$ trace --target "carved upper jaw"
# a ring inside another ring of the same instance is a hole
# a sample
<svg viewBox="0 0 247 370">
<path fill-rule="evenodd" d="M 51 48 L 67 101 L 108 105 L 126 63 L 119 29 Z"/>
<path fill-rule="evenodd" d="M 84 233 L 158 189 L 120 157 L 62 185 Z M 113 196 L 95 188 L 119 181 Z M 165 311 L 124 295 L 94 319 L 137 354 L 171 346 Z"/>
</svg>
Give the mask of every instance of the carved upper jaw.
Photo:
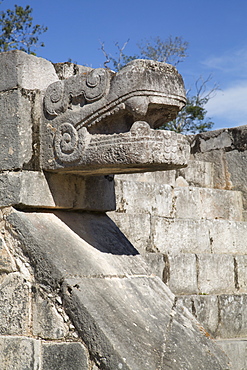
<svg viewBox="0 0 247 370">
<path fill-rule="evenodd" d="M 94 174 L 123 173 L 178 168 L 186 165 L 188 157 L 188 142 L 179 135 L 165 131 L 154 131 L 150 127 L 155 128 L 173 119 L 185 103 L 185 95 L 183 81 L 181 77 L 173 66 L 163 63 L 146 60 L 134 60 L 117 73 L 102 68 L 83 73 L 52 84 L 47 88 L 44 99 L 44 116 L 42 128 L 42 145 L 41 149 L 43 169 L 50 171 L 79 173 L 87 175 Z"/>
</svg>

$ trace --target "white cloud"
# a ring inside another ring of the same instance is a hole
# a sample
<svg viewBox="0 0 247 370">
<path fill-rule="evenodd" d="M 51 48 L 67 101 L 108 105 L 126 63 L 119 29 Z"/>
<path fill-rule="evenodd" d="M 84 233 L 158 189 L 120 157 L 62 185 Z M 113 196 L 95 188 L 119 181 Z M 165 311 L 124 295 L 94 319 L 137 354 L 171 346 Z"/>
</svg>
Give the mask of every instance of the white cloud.
<svg viewBox="0 0 247 370">
<path fill-rule="evenodd" d="M 223 54 L 215 56 L 211 56 L 202 62 L 203 65 L 209 69 L 219 71 L 223 73 L 232 74 L 236 75 L 247 76 L 247 47 L 242 48 L 233 50 L 229 50 Z"/>
<path fill-rule="evenodd" d="M 228 128 L 230 124 L 232 127 L 240 125 L 247 124 L 247 81 L 236 83 L 236 84 L 223 90 L 217 92 L 216 96 L 214 97 L 207 103 L 206 107 L 208 114 L 208 116 L 212 118 L 212 120 L 216 119 L 222 121 L 222 124 L 228 123 Z"/>
</svg>

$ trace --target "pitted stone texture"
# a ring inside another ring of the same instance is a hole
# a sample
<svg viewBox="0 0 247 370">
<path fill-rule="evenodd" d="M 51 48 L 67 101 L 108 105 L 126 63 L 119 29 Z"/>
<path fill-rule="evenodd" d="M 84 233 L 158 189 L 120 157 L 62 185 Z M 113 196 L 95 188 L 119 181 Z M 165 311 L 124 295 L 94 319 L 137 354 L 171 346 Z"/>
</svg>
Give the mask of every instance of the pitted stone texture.
<svg viewBox="0 0 247 370">
<path fill-rule="evenodd" d="M 206 220 L 200 220 L 174 219 L 157 216 L 152 217 L 152 239 L 151 243 L 153 247 L 153 250 L 157 250 L 161 253 L 167 254 L 182 253 L 188 252 L 189 253 L 210 253 L 210 246 L 209 227 L 212 226 L 209 222 L 209 226 Z M 130 236 L 126 234 L 128 238 Z"/>
<path fill-rule="evenodd" d="M 49 171 L 79 173 L 86 175 L 141 172 L 174 169 L 186 166 L 189 158 L 189 144 L 187 139 L 182 135 L 163 130 L 152 130 L 171 120 L 185 104 L 185 93 L 182 79 L 173 66 L 163 63 L 146 60 L 135 60 L 126 65 L 117 73 L 103 68 L 87 70 L 83 72 L 56 82 L 48 86 L 44 99 L 44 113 L 41 131 L 41 156 L 42 168 Z"/>
<path fill-rule="evenodd" d="M 40 342 L 34 339 L 18 336 L 0 336 L 0 358 L 1 370 L 40 370 Z"/>
<path fill-rule="evenodd" d="M 150 218 L 151 218 L 149 214 L 131 214 L 119 212 L 109 212 L 108 215 L 116 224 L 123 233 L 135 247 L 139 253 L 144 254 L 148 250 L 150 250 L 150 239 L 151 235 L 150 224 Z"/>
<path fill-rule="evenodd" d="M 242 214 L 243 209 L 242 206 L 242 193 L 237 191 L 233 192 L 221 190 L 212 189 L 185 187 L 187 188 L 174 188 L 174 216 L 177 218 L 185 218 L 200 219 L 204 218 L 209 219 L 224 219 L 237 221 L 241 221 L 243 217 Z"/>
<path fill-rule="evenodd" d="M 163 171 L 147 172 L 141 173 L 125 174 L 121 174 L 115 175 L 115 180 L 133 181 L 136 182 L 154 183 L 159 184 L 168 184 L 174 186 L 175 186 L 176 174 L 176 170 L 170 170 L 168 171 Z"/>
<path fill-rule="evenodd" d="M 37 278 L 43 280 L 53 286 L 53 282 L 58 281 L 64 276 L 105 276 L 146 275 L 146 269 L 147 265 L 138 252 L 110 219 L 110 218 L 103 214 L 81 212 L 83 213 L 57 211 L 44 213 L 22 212 L 14 211 L 7 217 L 19 230 L 23 230 L 24 239 L 21 234 L 19 235 L 24 249 L 34 264 L 38 261 L 42 266 L 38 272 Z"/>
<path fill-rule="evenodd" d="M 57 216 L 47 214 L 25 213 L 14 211 L 7 216 L 8 228 L 15 228 L 15 236 L 35 267 L 35 276 L 37 280 L 51 289 L 55 287 L 63 288 L 63 301 L 67 312 L 83 340 L 89 349 L 91 356 L 100 367 L 114 370 L 119 368 L 131 370 L 155 370 L 159 367 L 165 369 L 167 363 L 175 363 L 174 368 L 209 369 L 229 369 L 228 360 L 220 349 L 203 334 L 198 324 L 191 315 L 174 308 L 174 296 L 166 285 L 157 277 L 149 276 L 149 267 L 141 256 L 133 256 L 135 250 L 117 230 L 113 223 L 105 216 L 64 212 L 56 212 Z M 191 359 L 182 354 L 193 353 L 197 354 Z"/>
<path fill-rule="evenodd" d="M 216 342 L 224 351 L 228 356 L 232 364 L 232 368 L 235 370 L 243 370 L 247 369 L 247 341 L 244 337 L 243 339 L 235 340 L 217 340 Z"/>
<path fill-rule="evenodd" d="M 221 254 L 242 255 L 246 254 L 247 226 L 246 222 L 240 222 L 224 220 L 211 220 L 173 219 L 155 216 L 151 218 L 152 226 L 152 237 L 150 242 L 153 246 L 153 250 L 157 250 L 163 253 L 209 253 Z M 131 230 L 126 228 L 121 219 L 128 216 L 121 214 L 117 214 L 117 218 L 114 214 L 114 220 L 127 237 L 133 242 Z M 133 220 L 138 219 L 138 215 L 133 215 Z M 141 234 L 141 230 L 139 230 L 139 235 Z M 135 236 L 136 240 L 138 238 L 136 234 Z"/>
<path fill-rule="evenodd" d="M 239 190 L 243 192 L 243 198 L 244 208 L 247 209 L 247 193 L 246 178 L 247 174 L 246 169 L 246 149 L 247 125 L 233 128 L 213 131 L 196 135 L 192 142 L 192 150 L 193 158 L 198 159 L 196 160 L 211 162 L 214 166 L 214 182 L 214 188 Z"/>
<path fill-rule="evenodd" d="M 22 207 L 49 208 L 58 208 L 79 210 L 80 209 L 94 211 L 106 211 L 115 209 L 115 205 L 114 182 L 102 176 L 86 178 L 81 176 L 52 174 L 35 171 L 21 171 L 19 172 L 7 172 L 0 174 L 0 207 L 14 205 L 18 205 Z"/>
<path fill-rule="evenodd" d="M 147 213 L 157 216 L 187 219 L 225 219 L 237 221 L 242 221 L 242 193 L 238 191 L 229 191 L 212 189 L 189 187 L 179 187 L 173 188 L 172 186 L 165 184 L 164 185 L 151 183 L 120 180 L 116 180 L 116 208 L 117 212 L 130 213 L 134 214 Z"/>
<path fill-rule="evenodd" d="M 105 367 L 113 370 L 118 368 L 135 370 L 144 369 L 165 369 L 169 366 L 173 369 L 229 369 L 226 358 L 205 335 L 202 329 L 189 313 L 181 308 L 172 308 L 172 297 L 164 284 L 158 278 L 137 278 L 121 279 L 117 278 L 105 279 L 90 279 L 74 279 L 68 280 L 70 287 L 66 300 L 68 308 L 73 314 L 75 324 L 87 342 L 92 335 L 96 339 L 90 344 L 91 350 L 95 356 Z M 109 355 L 103 357 L 102 353 L 106 353 L 106 347 Z M 128 304 L 123 308 L 123 303 L 127 300 Z M 143 297 L 149 297 L 151 304 Z M 101 311 L 105 312 L 103 321 Z M 211 351 L 209 357 L 207 351 Z M 165 291 L 168 296 L 164 297 Z M 186 355 L 191 352 L 191 356 Z M 117 355 L 121 354 L 122 358 Z"/>
<path fill-rule="evenodd" d="M 0 273 L 8 273 L 16 271 L 16 267 L 15 262 L 9 251 L 3 238 L 0 235 Z"/>
<path fill-rule="evenodd" d="M 209 334 L 214 337 L 216 337 L 219 324 L 219 318 L 220 316 L 219 311 L 218 296 L 214 295 L 192 295 L 188 296 L 184 296 L 178 297 L 178 302 L 182 301 L 182 303 L 195 317 L 202 325 Z"/>
<path fill-rule="evenodd" d="M 42 370 L 85 370 L 89 370 L 89 366 L 87 350 L 80 342 L 76 343 L 52 343 L 46 342 L 48 343 L 42 343 Z"/>
<path fill-rule="evenodd" d="M 41 142 L 42 146 L 41 155 L 41 165 L 44 170 L 66 173 L 79 173 L 86 175 L 125 173 L 168 170 L 185 167 L 189 159 L 189 146 L 187 141 L 183 135 L 174 132 L 162 130 L 152 130 L 147 122 L 143 121 L 136 121 L 127 132 L 108 134 L 90 134 L 85 127 L 79 128 L 75 127 L 70 123 L 66 122 L 55 128 L 49 124 L 44 129 L 52 132 L 45 132 Z M 49 143 L 53 134 L 53 141 Z"/>
<path fill-rule="evenodd" d="M 219 309 L 220 315 L 219 326 L 217 332 L 217 336 L 220 338 L 240 338 L 247 337 L 247 311 L 246 313 L 247 295 L 245 294 L 239 295 L 219 295 Z"/>
<path fill-rule="evenodd" d="M 209 334 L 215 338 L 220 338 L 224 339 L 231 338 L 243 338 L 247 336 L 247 325 L 246 304 L 247 298 L 246 294 L 221 294 L 219 295 L 200 295 L 182 296 L 178 297 L 178 301 L 182 303 L 195 317 L 202 325 Z"/>
<path fill-rule="evenodd" d="M 23 277 L 20 273 L 14 272 L 16 273 L 10 273 L 1 281 L 0 288 L 0 334 L 5 335 L 24 335 L 29 332 L 30 325 L 31 309 L 31 289 L 30 285 Z"/>
<path fill-rule="evenodd" d="M 164 256 L 162 254 L 156 253 L 146 253 L 144 256 L 145 260 L 147 263 L 149 267 L 150 274 L 153 276 L 158 276 L 162 281 L 164 278 L 165 260 Z"/>
<path fill-rule="evenodd" d="M 234 293 L 236 290 L 236 285 L 234 269 L 234 261 L 233 256 L 224 255 L 224 254 L 219 255 L 213 254 L 212 255 L 206 254 L 197 254 L 198 274 L 198 289 L 201 294 L 211 294 Z"/>
<path fill-rule="evenodd" d="M 33 304 L 33 335 L 40 338 L 45 339 L 60 339 L 65 338 L 68 333 L 68 328 L 65 324 L 62 317 L 58 313 L 55 307 L 51 302 L 46 299 L 41 297 L 40 294 L 36 293 L 35 298 Z"/>
<path fill-rule="evenodd" d="M 239 255 L 237 257 L 236 255 L 234 261 L 235 269 L 235 273 L 236 283 L 239 293 L 247 293 L 247 255 L 242 255 L 244 256 Z"/>
<path fill-rule="evenodd" d="M 173 208 L 172 201 L 172 197 L 173 191 L 171 186 L 166 184 L 162 185 L 157 185 L 153 183 L 137 182 L 131 181 L 117 180 L 115 181 L 116 195 L 116 211 L 121 213 L 140 214 L 144 213 L 154 215 L 161 215 L 164 217 L 168 217 L 171 215 Z"/>
<path fill-rule="evenodd" d="M 43 90 L 50 84 L 58 80 L 55 70 L 52 63 L 42 58 L 37 57 L 23 52 L 18 50 L 8 51 L 9 52 L 0 53 L 0 63 L 1 67 L 0 74 L 0 91 L 13 90 L 11 89 L 21 88 L 25 89 L 32 90 L 36 89 Z"/>
<path fill-rule="evenodd" d="M 176 177 L 181 176 L 186 181 L 189 186 L 195 186 L 200 187 L 213 188 L 214 170 L 214 164 L 209 162 L 202 161 L 190 160 L 188 167 L 177 171 Z M 176 182 L 176 186 L 178 186 L 177 180 Z"/>
<path fill-rule="evenodd" d="M 200 349 L 198 346 L 194 346 L 193 327 L 191 324 L 189 312 L 183 306 L 180 302 L 177 302 L 176 311 L 170 324 L 170 331 L 167 337 L 167 343 L 163 361 L 163 369 L 171 368 L 172 369 L 194 369 L 195 363 L 198 369 L 206 369 L 223 370 L 232 368 L 229 360 L 227 359 L 226 354 L 220 353 L 214 348 L 211 347 L 212 343 L 208 334 L 201 325 L 197 321 L 195 324 L 202 334 L 202 340 L 200 344 Z M 179 337 L 182 344 L 185 340 L 188 347 L 187 351 L 184 351 L 183 347 L 179 344 L 177 339 Z M 208 353 L 214 354 L 211 358 L 210 363 L 207 363 L 207 358 Z M 224 364 L 220 363 L 223 359 Z M 178 315 L 182 313 L 182 316 Z M 201 357 L 201 351 L 203 354 Z"/>
<path fill-rule="evenodd" d="M 1 133 L 0 154 L 0 167 L 1 171 L 18 169 L 22 168 L 24 164 L 28 163 L 31 159 L 33 154 L 32 147 L 32 133 L 31 110 L 31 104 L 29 98 L 23 95 L 20 90 L 14 90 L 0 93 L 0 129 Z"/>
<path fill-rule="evenodd" d="M 165 281 L 168 285 L 173 293 L 177 295 L 184 294 L 193 294 L 197 293 L 198 289 L 197 284 L 197 263 L 196 256 L 192 254 L 181 254 L 176 255 L 171 255 L 167 256 L 166 267 L 167 282 Z"/>
</svg>

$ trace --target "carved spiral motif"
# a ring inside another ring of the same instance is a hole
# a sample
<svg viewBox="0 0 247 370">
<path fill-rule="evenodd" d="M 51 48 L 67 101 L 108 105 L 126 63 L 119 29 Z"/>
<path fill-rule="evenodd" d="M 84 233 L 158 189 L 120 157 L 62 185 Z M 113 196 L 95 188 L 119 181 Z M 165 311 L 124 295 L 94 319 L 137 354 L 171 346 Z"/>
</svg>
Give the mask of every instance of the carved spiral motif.
<svg viewBox="0 0 247 370">
<path fill-rule="evenodd" d="M 87 75 L 86 82 L 86 87 L 84 92 L 86 100 L 90 102 L 92 102 L 101 98 L 105 92 L 106 91 L 106 87 L 107 81 L 109 78 L 107 71 L 104 69 L 100 68 L 98 69 L 93 70 Z"/>
<path fill-rule="evenodd" d="M 65 111 L 67 109 L 67 105 L 65 104 L 64 95 L 64 82 L 62 81 L 58 81 L 49 85 L 46 91 L 44 102 L 46 110 L 49 114 L 53 116 Z"/>
<path fill-rule="evenodd" d="M 58 128 L 55 135 L 54 140 L 54 147 L 55 155 L 60 161 L 65 162 L 74 162 L 79 160 L 80 159 L 81 153 L 78 133 L 71 123 L 62 123 Z"/>
</svg>

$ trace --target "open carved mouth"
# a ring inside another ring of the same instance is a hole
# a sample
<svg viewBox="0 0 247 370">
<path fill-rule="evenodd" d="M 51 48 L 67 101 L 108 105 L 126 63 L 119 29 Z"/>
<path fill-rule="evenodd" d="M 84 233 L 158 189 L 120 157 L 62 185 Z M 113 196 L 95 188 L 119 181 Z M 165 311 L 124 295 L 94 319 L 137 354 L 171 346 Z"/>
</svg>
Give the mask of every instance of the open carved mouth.
<svg viewBox="0 0 247 370">
<path fill-rule="evenodd" d="M 185 96 L 183 82 L 176 69 L 168 64 L 145 60 L 137 60 L 130 63 L 117 73 L 104 69 L 98 69 L 51 84 L 47 89 L 44 100 L 44 118 L 43 133 L 46 145 L 43 149 L 44 169 L 67 172 L 79 172 L 83 174 L 99 174 L 148 171 L 186 166 L 188 152 L 185 139 L 180 135 L 166 131 L 152 130 L 175 118 L 178 112 L 183 106 L 185 102 Z"/>
</svg>

